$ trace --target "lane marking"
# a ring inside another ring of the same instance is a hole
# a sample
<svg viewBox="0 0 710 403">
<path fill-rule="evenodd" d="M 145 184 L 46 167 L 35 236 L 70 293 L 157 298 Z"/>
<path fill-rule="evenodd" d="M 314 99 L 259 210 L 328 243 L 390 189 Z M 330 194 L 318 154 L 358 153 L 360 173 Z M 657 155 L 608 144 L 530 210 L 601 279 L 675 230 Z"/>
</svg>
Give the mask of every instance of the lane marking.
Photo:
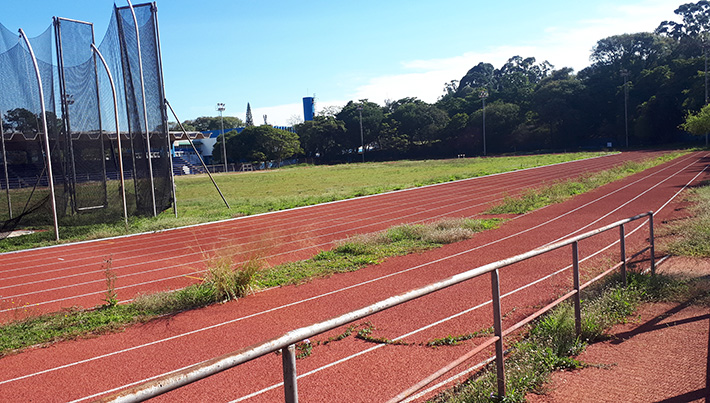
<svg viewBox="0 0 710 403">
<path fill-rule="evenodd" d="M 355 284 L 305 299 L 297 301 L 245 316 L 165 338 L 89 358 L 10 379 L 0 381 L 0 385 L 6 384 L 17 381 L 87 363 L 151 346 L 178 339 L 231 324 L 262 315 L 333 295 L 352 289 L 424 267 L 451 259 L 523 234 L 558 220 L 596 202 L 612 195 L 646 178 L 644 177 L 585 204 L 549 220 L 519 232 L 474 248 L 405 269 L 369 280 L 361 283 Z M 678 164 L 674 164 L 660 171 L 665 170 Z M 681 169 L 686 170 L 687 166 Z"/>
<path fill-rule="evenodd" d="M 391 339 L 397 341 L 463 315 L 471 312 L 491 303 L 492 299 L 475 306 L 427 325 L 405 334 Z M 379 344 L 370 348 L 332 362 L 298 376 L 297 379 L 303 378 L 358 357 L 386 346 L 386 344 Z M 502 295 L 501 299 L 505 298 L 521 291 L 533 285 L 541 282 L 568 270 L 573 266 L 568 264 L 567 266 L 541 278 Z M 234 403 L 240 402 L 278 388 L 284 385 L 280 382 L 229 402 Z M 689 181 L 656 211 L 659 212 L 662 210 L 686 188 L 701 174 L 709 167 L 707 166 Z M 598 255 L 621 242 L 617 240 L 579 261 L 584 262 Z M 625 236 L 628 237 L 643 227 L 648 220 L 644 220 Z M 470 372 L 471 368 L 451 378 L 457 379 L 461 374 Z M 477 368 L 484 365 L 485 361 L 477 364 L 472 368 Z M 562 238 L 563 239 L 577 232 L 577 230 Z M 678 175 L 677 171 L 673 176 Z M 442 385 L 437 383 L 437 387 Z"/>
</svg>

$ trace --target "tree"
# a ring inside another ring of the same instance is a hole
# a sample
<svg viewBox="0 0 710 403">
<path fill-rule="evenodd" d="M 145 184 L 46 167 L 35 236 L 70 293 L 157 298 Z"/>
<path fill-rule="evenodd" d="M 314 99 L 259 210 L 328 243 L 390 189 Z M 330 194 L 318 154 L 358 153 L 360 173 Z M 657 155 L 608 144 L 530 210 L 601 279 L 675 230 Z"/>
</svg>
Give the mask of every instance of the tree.
<svg viewBox="0 0 710 403">
<path fill-rule="evenodd" d="M 495 87 L 495 69 L 492 64 L 480 62 L 479 64 L 470 69 L 460 81 L 456 92 L 461 95 L 466 95 L 464 94 L 478 88 L 491 88 Z"/>
<path fill-rule="evenodd" d="M 40 121 L 39 117 L 29 110 L 22 108 L 14 108 L 16 109 L 9 110 L 5 116 L 3 126 L 5 131 L 23 133 L 27 135 L 35 135 L 41 130 L 39 129 Z"/>
<path fill-rule="evenodd" d="M 298 134 L 276 128 L 267 125 L 247 127 L 238 134 L 226 137 L 228 158 L 235 160 L 262 161 L 278 160 L 279 164 L 284 159 L 303 152 L 300 146 Z"/>
<path fill-rule="evenodd" d="M 342 144 L 346 131 L 344 123 L 332 116 L 320 116 L 316 115 L 312 121 L 307 121 L 294 126 L 299 137 L 301 146 L 306 156 L 313 157 L 317 155 L 324 160 L 331 160 L 335 159 L 342 154 L 344 147 Z"/>
<path fill-rule="evenodd" d="M 601 69 L 608 66 L 613 74 L 622 69 L 626 69 L 634 75 L 639 74 L 642 70 L 655 67 L 664 62 L 670 54 L 672 44 L 669 39 L 655 34 L 643 32 L 641 33 L 616 35 L 599 40 L 593 49 L 590 59 L 593 63 L 591 68 Z"/>
<path fill-rule="evenodd" d="M 701 54 L 704 43 L 708 43 L 708 35 L 710 32 L 710 1 L 703 0 L 696 3 L 689 3 L 679 6 L 673 13 L 682 17 L 683 22 L 679 23 L 674 21 L 664 21 L 656 28 L 655 33 L 661 35 L 667 36 L 678 41 L 680 46 L 679 49 L 681 56 L 690 57 Z"/>
<path fill-rule="evenodd" d="M 362 123 L 364 142 L 366 146 L 371 143 L 379 143 L 381 123 L 384 117 L 384 113 L 381 107 L 377 104 L 364 99 L 357 102 L 350 101 L 336 116 L 336 119 L 344 122 L 346 130 L 346 135 L 341 144 L 347 149 L 356 149 L 360 147 L 360 114 L 357 107 L 362 107 Z"/>
<path fill-rule="evenodd" d="M 187 120 L 182 123 L 187 131 L 203 131 L 220 130 L 222 126 L 222 121 L 219 116 L 215 117 L 202 116 L 192 120 Z M 239 117 L 225 116 L 223 118 L 225 129 L 228 129 L 245 126 L 243 122 Z M 172 122 L 169 124 L 170 130 L 179 130 L 179 127 L 176 123 Z"/>
<path fill-rule="evenodd" d="M 536 115 L 536 120 L 538 124 L 550 126 L 550 135 L 549 144 L 559 148 L 577 145 L 585 133 L 585 117 L 586 109 L 590 103 L 585 98 L 585 86 L 572 72 L 571 68 L 565 68 L 555 71 L 548 77 L 541 81 L 533 97 L 533 106 L 532 110 Z"/>
<path fill-rule="evenodd" d="M 497 101 L 486 105 L 486 139 L 487 149 L 493 152 L 503 152 L 516 145 L 512 135 L 517 126 L 523 122 L 519 105 Z M 469 129 L 478 137 L 482 137 L 482 110 L 479 110 L 470 116 L 468 121 Z"/>
<path fill-rule="evenodd" d="M 680 127 L 687 132 L 697 136 L 705 135 L 710 133 L 710 104 L 705 106 L 696 114 L 688 113 L 684 121 Z"/>
<path fill-rule="evenodd" d="M 428 104 L 416 98 L 405 98 L 393 103 L 389 106 L 393 111 L 388 115 L 391 120 L 396 123 L 400 137 L 405 137 L 413 144 L 423 145 L 432 143 L 438 140 L 440 132 L 450 122 L 447 113 L 433 105 Z"/>
<path fill-rule="evenodd" d="M 254 125 L 250 103 L 247 104 L 246 116 L 245 127 L 253 127 Z"/>
</svg>

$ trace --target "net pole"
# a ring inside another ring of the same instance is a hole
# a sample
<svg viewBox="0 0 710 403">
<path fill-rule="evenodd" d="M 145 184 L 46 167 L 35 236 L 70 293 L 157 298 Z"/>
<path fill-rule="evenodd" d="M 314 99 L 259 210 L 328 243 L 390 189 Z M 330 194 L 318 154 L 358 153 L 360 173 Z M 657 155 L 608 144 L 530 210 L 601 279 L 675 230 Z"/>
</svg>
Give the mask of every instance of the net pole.
<svg viewBox="0 0 710 403">
<path fill-rule="evenodd" d="M 141 50 L 140 36 L 136 14 L 132 4 L 130 0 L 127 0 L 128 5 L 131 12 L 134 23 L 137 45 L 137 51 L 142 99 L 144 123 L 147 148 L 147 158 L 149 171 L 151 190 L 151 197 L 154 217 L 157 216 L 156 198 L 153 171 L 151 151 L 150 136 L 148 125 L 147 105 L 145 97 L 145 90 L 143 68 Z"/>
<path fill-rule="evenodd" d="M 50 201 L 52 209 L 55 236 L 55 240 L 59 242 L 59 233 L 58 220 L 53 179 L 50 150 L 49 137 L 47 126 L 44 94 L 41 76 L 38 64 L 32 47 L 27 37 L 21 27 L 19 30 L 20 35 L 24 40 L 31 56 L 36 74 L 38 84 L 39 96 L 42 120 L 42 129 L 44 130 L 45 142 L 45 154 L 50 192 Z"/>
<path fill-rule="evenodd" d="M 9 217 L 11 219 L 13 218 L 13 214 L 10 193 L 10 188 L 8 168 L 6 148 L 5 145 L 4 130 L 2 122 L 3 118 L 0 113 L 0 137 L 2 148 L 2 152 L 4 171 L 6 192 Z"/>
<path fill-rule="evenodd" d="M 121 135 L 119 125 L 119 116 L 117 94 L 113 78 L 108 65 L 98 48 L 92 42 L 91 48 L 102 63 L 107 73 L 112 92 L 115 116 L 115 123 L 117 138 L 118 155 L 120 184 L 123 205 L 124 221 L 127 228 L 128 226 L 127 201 L 126 197 L 124 171 L 121 141 Z"/>
<path fill-rule="evenodd" d="M 220 189 L 216 183 L 214 179 L 206 165 L 201 155 L 196 148 L 192 140 L 187 133 L 187 132 L 177 116 L 174 110 L 167 100 L 166 98 L 164 101 L 172 113 L 176 120 L 180 128 L 188 140 L 199 159 L 202 165 L 205 169 L 214 186 L 220 195 L 226 206 L 229 210 L 231 208 L 228 203 Z"/>
<path fill-rule="evenodd" d="M 69 109 L 69 101 L 70 97 L 66 91 L 66 84 L 64 72 L 64 62 L 63 49 L 61 35 L 61 18 L 54 17 L 56 46 L 57 50 L 58 71 L 60 98 L 60 104 L 62 112 L 62 119 L 69 155 L 70 164 L 67 166 L 66 162 L 64 164 L 65 168 L 64 182 L 65 191 L 69 188 L 70 201 L 71 207 L 73 212 L 77 212 L 78 208 L 76 192 L 77 177 L 76 168 L 76 162 L 73 144 L 73 139 L 71 129 Z M 66 173 L 67 167 L 71 173 L 71 181 L 66 177 Z M 62 159 L 66 161 L 66 158 Z"/>
<path fill-rule="evenodd" d="M 101 158 L 102 162 L 103 178 L 102 178 L 104 194 L 104 198 L 103 202 L 105 208 L 108 208 L 108 177 L 106 165 L 106 154 L 105 156 L 106 148 L 104 138 L 102 122 L 100 94 L 98 72 L 97 56 L 93 54 L 94 75 L 95 81 L 98 122 L 102 155 Z M 92 45 L 93 45 L 95 41 L 94 27 L 92 23 L 87 23 L 91 27 Z"/>
<path fill-rule="evenodd" d="M 173 199 L 173 204 L 174 216 L 178 218 L 177 205 L 176 188 L 175 184 L 173 166 L 172 143 L 168 126 L 168 115 L 165 101 L 161 105 L 161 110 L 163 122 L 167 137 L 169 156 L 170 174 Z M 164 81 L 163 77 L 162 58 L 157 12 L 157 3 L 153 1 L 151 9 L 154 21 L 156 44 L 156 52 L 158 68 L 159 89 L 161 99 L 165 100 Z"/>
</svg>

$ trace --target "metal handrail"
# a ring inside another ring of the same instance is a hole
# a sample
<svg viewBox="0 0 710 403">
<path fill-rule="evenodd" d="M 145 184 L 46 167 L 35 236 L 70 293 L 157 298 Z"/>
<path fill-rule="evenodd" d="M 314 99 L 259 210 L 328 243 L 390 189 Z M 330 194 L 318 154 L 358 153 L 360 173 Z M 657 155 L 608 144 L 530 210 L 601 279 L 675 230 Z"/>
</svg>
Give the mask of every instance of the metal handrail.
<svg viewBox="0 0 710 403">
<path fill-rule="evenodd" d="M 293 330 L 271 340 L 247 347 L 194 365 L 97 400 L 97 402 L 140 402 L 194 382 L 271 353 L 281 351 L 283 355 L 285 399 L 287 403 L 298 401 L 295 364 L 295 344 L 309 338 L 404 303 L 491 272 L 494 313 L 494 336 L 491 341 L 496 343 L 496 360 L 498 372 L 498 391 L 500 396 L 505 395 L 502 345 L 503 337 L 509 330 L 504 331 L 501 326 L 500 303 L 498 280 L 498 269 L 538 256 L 569 245 L 573 247 L 574 290 L 558 301 L 571 297 L 575 297 L 575 307 L 576 329 L 579 334 L 581 329 L 578 242 L 628 223 L 649 216 L 649 238 L 651 258 L 651 271 L 655 273 L 653 226 L 653 211 L 621 220 L 589 232 L 508 258 L 484 265 L 453 276 L 441 281 L 394 296 L 365 307 L 316 324 Z M 621 258 L 622 275 L 625 279 L 626 260 L 625 247 L 622 239 Z"/>
</svg>

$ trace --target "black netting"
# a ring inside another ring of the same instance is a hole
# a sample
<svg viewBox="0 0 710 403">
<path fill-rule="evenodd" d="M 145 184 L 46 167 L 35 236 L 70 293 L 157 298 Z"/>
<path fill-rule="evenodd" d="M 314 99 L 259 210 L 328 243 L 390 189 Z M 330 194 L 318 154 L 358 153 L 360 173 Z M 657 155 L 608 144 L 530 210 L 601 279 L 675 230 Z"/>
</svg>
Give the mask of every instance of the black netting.
<svg viewBox="0 0 710 403">
<path fill-rule="evenodd" d="M 17 34 L 13 35 L 3 26 L 0 30 L 0 113 L 2 119 L 1 153 L 2 174 L 0 178 L 0 186 L 3 192 L 0 208 L 0 238 L 21 222 L 27 225 L 44 225 L 52 223 L 52 212 L 48 202 L 50 198 L 48 173 L 45 155 L 45 136 L 41 119 L 42 115 L 37 78 L 32 58 L 24 42 Z M 54 70 L 51 62 L 52 56 L 52 31 L 50 26 L 43 34 L 30 40 L 42 79 L 42 87 L 45 97 L 45 109 L 50 142 L 57 137 L 57 116 L 54 109 Z"/>
<path fill-rule="evenodd" d="M 139 34 L 142 68 L 139 62 L 136 26 L 130 8 L 114 8 L 111 22 L 99 48 L 107 63 L 116 85 L 121 144 L 119 148 L 113 97 L 108 76 L 103 65 L 91 48 L 94 38 L 93 25 L 56 17 L 53 36 L 51 28 L 30 42 L 38 60 L 45 97 L 59 227 L 117 221 L 123 217 L 122 190 L 120 184 L 119 154 L 123 159 L 128 215 L 151 215 L 169 208 L 172 202 L 170 147 L 164 110 L 162 79 L 155 9 L 152 3 L 134 6 Z M 0 182 L 3 194 L 0 200 L 0 238 L 17 226 L 52 226 L 52 216 L 37 81 L 32 61 L 26 48 L 16 36 L 0 24 L 0 111 L 3 119 Z M 58 115 L 55 110 L 55 86 L 59 95 L 56 99 Z M 56 67 L 52 62 L 53 48 L 56 56 Z"/>
</svg>

